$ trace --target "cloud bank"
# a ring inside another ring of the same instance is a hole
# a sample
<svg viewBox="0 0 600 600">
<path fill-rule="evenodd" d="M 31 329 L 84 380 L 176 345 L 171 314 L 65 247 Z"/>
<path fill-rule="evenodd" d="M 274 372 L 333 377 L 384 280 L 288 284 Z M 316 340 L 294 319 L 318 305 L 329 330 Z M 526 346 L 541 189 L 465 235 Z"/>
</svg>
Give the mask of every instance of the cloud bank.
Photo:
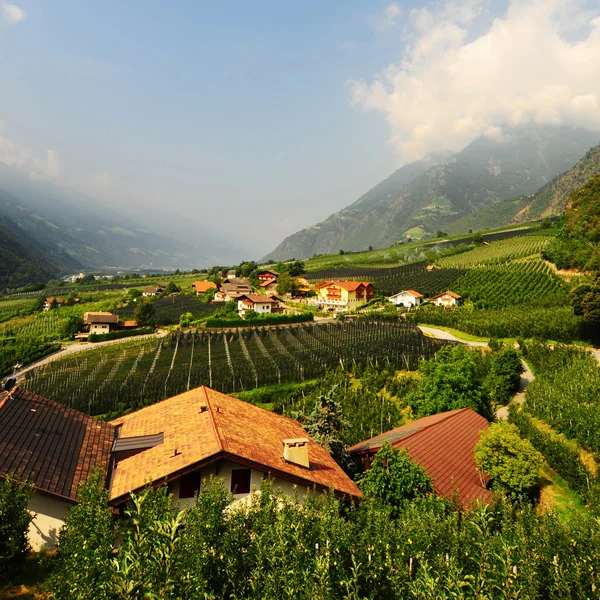
<svg viewBox="0 0 600 600">
<path fill-rule="evenodd" d="M 19 23 L 27 18 L 27 13 L 22 9 L 16 5 L 10 4 L 4 2 L 0 2 L 2 16 L 2 20 L 9 25 Z"/>
<path fill-rule="evenodd" d="M 493 16 L 486 12 L 486 4 L 479 0 L 453 1 L 412 11 L 408 17 L 409 25 L 402 31 L 407 40 L 403 55 L 376 76 L 372 82 L 351 81 L 351 102 L 356 109 L 381 112 L 389 124 L 391 142 L 403 160 L 414 160 L 439 147 L 458 150 L 480 135 L 499 136 L 498 123 L 517 125 L 531 123 L 583 126 L 600 131 L 600 78 L 597 73 L 600 62 L 600 6 L 581 0 L 511 0 L 503 16 Z"/>
</svg>

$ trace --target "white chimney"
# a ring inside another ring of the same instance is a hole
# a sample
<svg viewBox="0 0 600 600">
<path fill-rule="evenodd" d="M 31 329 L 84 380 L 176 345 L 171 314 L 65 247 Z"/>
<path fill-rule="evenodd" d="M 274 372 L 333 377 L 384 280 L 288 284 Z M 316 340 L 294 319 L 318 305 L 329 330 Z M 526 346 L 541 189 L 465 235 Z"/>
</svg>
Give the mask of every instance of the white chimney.
<svg viewBox="0 0 600 600">
<path fill-rule="evenodd" d="M 289 439 L 283 440 L 284 451 L 283 452 L 283 459 L 287 462 L 292 463 L 309 469 L 308 444 L 308 438 L 295 438 L 293 439 Z"/>
</svg>

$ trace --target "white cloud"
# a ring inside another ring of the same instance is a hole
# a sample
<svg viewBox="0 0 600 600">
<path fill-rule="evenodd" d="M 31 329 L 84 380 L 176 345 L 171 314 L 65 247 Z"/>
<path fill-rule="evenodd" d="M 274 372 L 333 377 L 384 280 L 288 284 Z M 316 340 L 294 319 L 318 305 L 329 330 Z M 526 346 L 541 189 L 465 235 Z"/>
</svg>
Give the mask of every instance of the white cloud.
<svg viewBox="0 0 600 600">
<path fill-rule="evenodd" d="M 376 31 L 383 31 L 391 29 L 398 25 L 398 20 L 401 15 L 402 11 L 400 7 L 396 2 L 392 2 L 383 10 L 381 14 L 374 22 L 374 27 Z"/>
<path fill-rule="evenodd" d="M 351 101 L 356 108 L 382 112 L 389 124 L 391 142 L 405 160 L 419 158 L 427 152 L 440 147 L 458 149 L 483 133 L 493 139 L 501 137 L 496 125 L 503 123 L 515 125 L 530 122 L 574 125 L 600 130 L 600 82 L 595 65 L 600 64 L 600 8 L 583 0 L 511 0 L 504 15 L 493 17 L 487 13 L 485 4 L 477 0 L 465 0 L 433 5 L 412 11 L 410 16 L 412 25 L 403 55 L 369 82 L 351 81 Z M 578 35 L 573 39 L 574 28 Z"/>
<path fill-rule="evenodd" d="M 61 165 L 59 157 L 57 151 L 53 149 L 49 149 L 46 151 L 47 159 L 47 169 L 50 176 L 55 178 L 60 176 L 61 172 Z"/>
<path fill-rule="evenodd" d="M 21 22 L 27 18 L 27 14 L 24 10 L 17 6 L 13 4 L 9 4 L 1 1 L 2 15 L 3 21 L 9 24 L 15 24 Z"/>
</svg>

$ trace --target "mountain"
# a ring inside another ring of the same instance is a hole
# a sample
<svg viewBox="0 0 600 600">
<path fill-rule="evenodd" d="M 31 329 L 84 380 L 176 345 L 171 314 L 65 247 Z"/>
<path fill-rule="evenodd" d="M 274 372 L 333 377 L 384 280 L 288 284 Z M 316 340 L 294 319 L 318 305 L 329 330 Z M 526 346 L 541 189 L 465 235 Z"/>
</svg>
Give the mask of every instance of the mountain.
<svg viewBox="0 0 600 600">
<path fill-rule="evenodd" d="M 381 247 L 389 246 L 408 237 L 413 239 L 431 236 L 463 217 L 501 200 L 531 194 L 573 165 L 597 141 L 597 134 L 582 129 L 529 125 L 516 128 L 502 126 L 493 138 L 482 136 L 461 151 L 426 168 L 427 158 L 402 168 L 347 208 L 330 216 L 327 220 L 288 237 L 263 260 L 280 260 L 309 257 L 315 254 L 334 253 L 340 250 L 365 250 L 368 246 Z"/>
<path fill-rule="evenodd" d="M 500 227 L 509 224 L 513 224 L 556 216 L 562 214 L 572 193 L 582 187 L 589 180 L 600 172 L 600 144 L 590 149 L 580 161 L 572 168 L 556 177 L 533 194 L 529 195 L 524 195 L 514 199 L 500 201 L 464 217 L 450 225 L 447 231 L 451 234 L 457 234 L 464 233 L 470 230 L 478 231 Z"/>
<path fill-rule="evenodd" d="M 227 237 L 186 217 L 168 212 L 159 213 L 147 207 L 117 210 L 79 192 L 62 188 L 45 181 L 34 180 L 0 162 L 0 213 L 18 225 L 25 235 L 32 239 L 50 255 L 62 262 L 65 255 L 80 265 L 90 268 L 116 267 L 183 268 L 211 266 L 215 264 L 230 264 L 242 258 L 244 251 L 237 249 Z"/>
<path fill-rule="evenodd" d="M 14 288 L 38 281 L 48 281 L 67 267 L 55 259 L 47 256 L 33 241 L 23 234 L 15 223 L 9 219 L 0 215 L 0 289 Z"/>
</svg>

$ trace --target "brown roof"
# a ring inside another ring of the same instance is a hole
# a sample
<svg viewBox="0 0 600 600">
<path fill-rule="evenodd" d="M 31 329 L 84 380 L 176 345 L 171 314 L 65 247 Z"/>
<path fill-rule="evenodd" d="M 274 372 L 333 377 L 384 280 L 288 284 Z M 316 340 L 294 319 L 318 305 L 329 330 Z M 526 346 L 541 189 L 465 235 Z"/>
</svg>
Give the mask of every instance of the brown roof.
<svg viewBox="0 0 600 600">
<path fill-rule="evenodd" d="M 247 299 L 254 303 L 264 303 L 277 304 L 278 300 L 264 294 L 253 293 L 244 294 L 239 296 L 238 300 Z"/>
<path fill-rule="evenodd" d="M 121 425 L 119 437 L 131 437 L 164 433 L 164 442 L 135 455 L 121 460 L 113 471 L 110 486 L 110 499 L 115 504 L 121 504 L 132 491 L 138 490 L 149 482 L 175 479 L 183 473 L 198 469 L 220 457 L 241 463 L 277 477 L 308 486 L 316 486 L 321 489 L 331 487 L 340 494 L 359 497 L 361 492 L 324 449 L 309 438 L 309 451 L 310 469 L 283 461 L 283 439 L 309 437 L 298 422 L 202 386 L 112 421 L 112 425 Z"/>
<path fill-rule="evenodd" d="M 192 286 L 197 293 L 204 293 L 211 289 L 217 289 L 217 285 L 213 282 L 207 281 L 197 281 L 192 284 Z"/>
<path fill-rule="evenodd" d="M 159 293 L 164 290 L 164 287 L 152 286 L 145 286 L 141 288 L 143 293 L 155 294 Z"/>
<path fill-rule="evenodd" d="M 266 273 L 270 274 L 276 277 L 280 275 L 281 274 L 273 270 L 265 269 L 261 269 L 263 270 L 258 271 L 257 275 L 259 276 Z"/>
<path fill-rule="evenodd" d="M 392 297 L 398 296 L 402 294 L 407 293 L 417 298 L 423 298 L 424 296 L 414 290 L 410 289 L 406 290 L 404 290 L 400 292 L 399 292 L 393 296 Z"/>
<path fill-rule="evenodd" d="M 112 323 L 117 324 L 119 320 L 118 315 L 114 315 L 109 312 L 85 312 L 84 315 L 84 322 L 88 324 L 97 323 Z"/>
<path fill-rule="evenodd" d="M 368 287 L 366 286 L 373 285 L 369 282 L 365 282 L 343 281 L 327 281 L 329 282 L 324 282 L 318 285 L 319 288 L 325 287 L 332 284 L 347 290 L 350 291 L 354 291 L 361 286 Z"/>
<path fill-rule="evenodd" d="M 252 293 L 252 287 L 250 284 L 246 285 L 247 284 L 241 284 L 223 283 L 221 286 L 222 291 L 230 295 L 238 295 L 246 293 Z"/>
<path fill-rule="evenodd" d="M 432 297 L 431 299 L 436 299 L 445 296 L 449 296 L 456 299 L 460 299 L 462 297 L 461 296 L 453 292 L 448 290 L 448 291 L 442 293 Z"/>
<path fill-rule="evenodd" d="M 86 479 L 95 466 L 100 466 L 106 471 L 114 436 L 114 426 L 17 387 L 10 393 L 0 394 L 0 478 L 12 473 L 21 480 L 30 480 L 38 490 L 74 501 L 78 484 Z"/>
<path fill-rule="evenodd" d="M 411 458 L 424 468 L 432 478 L 436 492 L 450 498 L 456 492 L 461 503 L 467 505 L 478 500 L 487 501 L 491 496 L 491 492 L 484 486 L 490 479 L 483 474 L 483 485 L 474 460 L 474 448 L 479 438 L 479 432 L 488 428 L 489 424 L 485 418 L 468 407 L 422 418 L 355 445 L 347 450 L 352 454 L 371 454 L 377 452 L 385 440 L 397 447 L 406 448 Z"/>
<path fill-rule="evenodd" d="M 138 325 L 137 321 L 135 320 L 127 320 L 123 321 L 119 321 L 118 324 L 121 327 L 137 327 Z"/>
</svg>

